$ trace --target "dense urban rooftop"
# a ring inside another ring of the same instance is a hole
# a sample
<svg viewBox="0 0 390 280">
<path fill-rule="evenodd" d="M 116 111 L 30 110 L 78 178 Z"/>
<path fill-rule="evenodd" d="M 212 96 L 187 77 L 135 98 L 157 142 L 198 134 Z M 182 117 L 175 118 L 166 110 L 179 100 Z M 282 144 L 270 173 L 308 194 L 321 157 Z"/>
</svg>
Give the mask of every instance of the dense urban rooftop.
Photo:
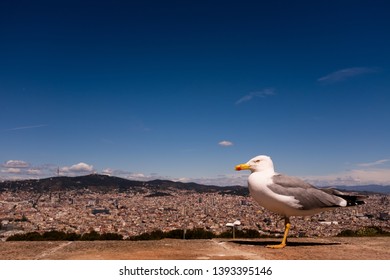
<svg viewBox="0 0 390 280">
<path fill-rule="evenodd" d="M 10 185 L 3 185 L 0 194 L 0 237 L 4 240 L 15 233 L 40 232 L 55 230 L 83 234 L 93 230 L 102 233 L 117 233 L 128 237 L 156 230 L 169 231 L 175 229 L 184 229 L 203 228 L 218 234 L 227 230 L 226 224 L 239 220 L 243 229 L 257 229 L 263 234 L 274 234 L 284 231 L 280 217 L 259 206 L 242 187 L 224 189 L 199 185 L 190 187 L 184 184 L 165 181 L 157 181 L 151 184 L 143 182 L 132 182 L 131 188 L 121 185 L 103 188 L 95 180 L 95 186 L 74 186 L 68 181 L 66 187 L 52 180 L 52 186 L 49 181 L 44 183 L 45 188 L 36 188 L 31 181 L 27 181 L 15 188 Z M 376 226 L 390 232 L 389 217 L 390 196 L 384 194 L 369 194 L 365 200 L 367 204 L 345 208 L 340 208 L 307 217 L 292 217 L 292 226 L 290 236 L 334 236 L 346 229 L 354 230 L 366 226 Z M 110 178 L 102 177 L 105 181 Z"/>
</svg>

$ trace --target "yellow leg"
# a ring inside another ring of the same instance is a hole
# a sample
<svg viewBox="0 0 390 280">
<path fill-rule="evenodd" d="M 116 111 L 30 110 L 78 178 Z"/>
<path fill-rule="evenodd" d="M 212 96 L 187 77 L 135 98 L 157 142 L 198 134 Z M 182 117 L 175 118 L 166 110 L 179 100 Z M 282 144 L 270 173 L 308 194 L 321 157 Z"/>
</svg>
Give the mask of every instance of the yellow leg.
<svg viewBox="0 0 390 280">
<path fill-rule="evenodd" d="M 287 238 L 289 230 L 291 225 L 288 217 L 285 217 L 285 227 L 284 236 L 281 243 L 277 245 L 270 245 L 266 246 L 267 248 L 278 249 L 284 248 L 287 244 Z"/>
</svg>

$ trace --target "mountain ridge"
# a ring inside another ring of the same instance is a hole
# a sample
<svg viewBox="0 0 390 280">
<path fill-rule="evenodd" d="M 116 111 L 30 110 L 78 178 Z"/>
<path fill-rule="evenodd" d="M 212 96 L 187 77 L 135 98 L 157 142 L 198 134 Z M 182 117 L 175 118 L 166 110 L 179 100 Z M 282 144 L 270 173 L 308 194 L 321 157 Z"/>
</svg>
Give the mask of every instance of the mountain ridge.
<svg viewBox="0 0 390 280">
<path fill-rule="evenodd" d="M 69 177 L 63 176 L 38 179 L 17 180 L 0 182 L 0 191 L 7 189 L 16 190 L 32 190 L 40 192 L 51 191 L 70 190 L 89 189 L 93 191 L 101 191 L 106 192 L 114 190 L 118 190 L 119 192 L 130 191 L 143 192 L 147 189 L 153 192 L 158 192 L 178 189 L 203 193 L 208 192 L 215 192 L 240 195 L 248 195 L 249 193 L 246 187 L 240 186 L 228 186 L 224 187 L 212 185 L 204 185 L 193 182 L 188 182 L 188 183 L 157 179 L 149 181 L 141 181 L 129 180 L 124 178 L 100 174 L 90 174 L 88 175 Z"/>
<path fill-rule="evenodd" d="M 0 191 L 5 189 L 20 190 L 33 190 L 41 192 L 48 191 L 58 191 L 66 189 L 76 190 L 86 188 L 95 191 L 111 191 L 116 188 L 119 192 L 131 190 L 141 192 L 147 189 L 158 192 L 177 189 L 200 192 L 216 192 L 233 194 L 245 196 L 249 194 L 247 187 L 237 185 L 235 186 L 226 186 L 206 185 L 193 182 L 182 182 L 159 179 L 148 181 L 141 181 L 131 180 L 119 177 L 100 174 L 90 174 L 88 175 L 71 177 L 65 176 L 52 177 L 40 179 L 33 179 L 6 181 L 0 182 Z M 373 185 L 349 186 L 331 186 L 342 191 L 350 191 L 370 193 L 390 194 L 390 186 Z"/>
</svg>

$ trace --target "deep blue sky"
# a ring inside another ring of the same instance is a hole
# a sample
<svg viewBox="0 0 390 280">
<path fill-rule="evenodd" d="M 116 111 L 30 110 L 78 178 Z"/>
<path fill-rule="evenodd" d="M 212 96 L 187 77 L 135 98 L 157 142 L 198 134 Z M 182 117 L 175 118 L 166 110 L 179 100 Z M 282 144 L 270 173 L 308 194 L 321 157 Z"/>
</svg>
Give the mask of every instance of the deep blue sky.
<svg viewBox="0 0 390 280">
<path fill-rule="evenodd" d="M 165 178 L 186 180 L 223 185 L 244 184 L 247 173 L 235 173 L 234 166 L 260 154 L 272 156 L 277 172 L 300 176 L 317 184 L 390 183 L 390 3 L 386 1 L 66 1 L 15 1 L 0 2 L 0 179 L 55 176 L 58 168 L 63 175 L 75 175 L 96 172 L 137 179 Z"/>
</svg>

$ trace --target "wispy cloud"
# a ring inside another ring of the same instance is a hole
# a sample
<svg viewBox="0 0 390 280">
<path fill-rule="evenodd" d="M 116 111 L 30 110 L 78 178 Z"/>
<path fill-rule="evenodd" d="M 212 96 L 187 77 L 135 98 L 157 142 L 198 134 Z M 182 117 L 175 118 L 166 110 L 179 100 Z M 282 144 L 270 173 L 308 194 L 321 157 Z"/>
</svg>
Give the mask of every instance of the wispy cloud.
<svg viewBox="0 0 390 280">
<path fill-rule="evenodd" d="M 224 147 L 233 146 L 233 142 L 224 140 L 218 143 L 219 145 Z"/>
<path fill-rule="evenodd" d="M 32 129 L 44 127 L 49 126 L 45 124 L 40 124 L 38 125 L 34 125 L 26 126 L 16 127 L 8 129 L 5 130 L 7 131 L 14 131 L 19 130 Z"/>
<path fill-rule="evenodd" d="M 37 168 L 31 168 L 33 169 L 28 169 L 27 172 L 29 175 L 38 176 L 44 174 L 41 172 L 43 171 Z"/>
<path fill-rule="evenodd" d="M 348 79 L 351 78 L 365 74 L 378 72 L 377 71 L 379 70 L 376 68 L 364 67 L 351 67 L 353 68 L 348 68 L 339 70 L 331 73 L 318 79 L 317 81 L 321 83 L 329 83 L 327 84 L 340 82 Z"/>
<path fill-rule="evenodd" d="M 361 163 L 355 164 L 355 168 L 343 171 L 336 173 L 319 176 L 309 176 L 305 178 L 310 182 L 316 185 L 321 186 L 353 185 L 367 185 L 371 184 L 386 185 L 390 185 L 390 168 L 385 165 L 390 159 L 381 159 L 376 161 L 371 162 Z"/>
<path fill-rule="evenodd" d="M 3 169 L 0 169 L 0 180 L 13 180 L 26 179 L 39 178 L 43 176 L 47 176 L 54 175 L 54 167 L 50 165 L 41 166 L 37 167 L 37 166 L 33 167 L 31 163 L 21 160 L 9 160 L 4 163 L 0 165 Z"/>
<path fill-rule="evenodd" d="M 363 167 L 371 167 L 381 165 L 385 163 L 390 161 L 390 159 L 380 159 L 382 160 L 373 161 L 375 162 L 361 163 L 357 164 L 358 166 Z"/>
<path fill-rule="evenodd" d="M 9 168 L 26 168 L 30 166 L 31 165 L 27 162 L 20 160 L 9 160 L 3 164 L 4 167 Z"/>
<path fill-rule="evenodd" d="M 102 174 L 103 174 L 111 176 L 115 176 L 131 180 L 142 181 L 148 181 L 158 179 L 174 180 L 174 179 L 170 177 L 162 176 L 156 173 L 147 174 L 128 171 L 118 169 L 106 168 L 102 170 Z"/>
<path fill-rule="evenodd" d="M 242 103 L 247 102 L 255 98 L 263 98 L 274 95 L 276 94 L 274 89 L 270 88 L 269 88 L 258 91 L 251 92 L 248 94 L 242 97 L 238 100 L 237 100 L 235 104 L 238 105 Z"/>
<path fill-rule="evenodd" d="M 60 173 L 63 175 L 76 174 L 89 172 L 93 172 L 94 170 L 93 166 L 82 162 L 79 163 L 71 166 L 60 167 Z"/>
<path fill-rule="evenodd" d="M 373 184 L 386 185 L 390 185 L 390 168 L 377 168 L 376 166 L 390 161 L 386 159 L 370 163 L 362 163 L 360 168 L 338 172 L 336 173 L 317 176 L 299 176 L 303 179 L 317 186 L 363 185 Z M 100 172 L 103 174 L 125 178 L 130 180 L 147 181 L 158 179 L 186 182 L 194 182 L 202 184 L 224 186 L 239 185 L 246 186 L 248 174 L 242 173 L 233 173 L 234 171 L 228 174 L 213 177 L 183 178 L 176 178 L 168 176 L 164 176 L 156 173 L 146 174 L 128 171 L 109 168 L 105 168 Z M 0 180 L 7 180 L 34 179 L 56 176 L 58 171 L 58 167 L 54 165 L 50 164 L 39 166 L 34 166 L 30 163 L 26 164 L 18 164 L 10 163 L 7 167 L 7 163 L 1 165 L 0 172 Z M 69 166 L 59 168 L 60 175 L 69 176 L 76 176 L 95 172 L 94 166 L 82 162 Z"/>
<path fill-rule="evenodd" d="M 350 185 L 367 185 L 371 184 L 386 185 L 390 185 L 390 169 L 386 168 L 369 168 L 367 169 L 358 169 L 350 170 L 338 173 L 320 176 L 306 176 L 302 178 L 315 185 L 320 186 L 327 186 Z"/>
<path fill-rule="evenodd" d="M 22 169 L 18 168 L 6 168 L 8 169 L 3 169 L 2 172 L 5 173 L 16 174 L 20 174 L 22 171 Z"/>
<path fill-rule="evenodd" d="M 0 165 L 0 180 L 12 180 L 31 179 L 35 179 L 56 176 L 59 172 L 59 175 L 66 176 L 76 176 L 80 175 L 89 174 L 96 171 L 92 165 L 81 162 L 70 166 L 66 166 L 60 167 L 56 165 L 52 164 L 46 164 L 38 166 L 35 166 L 32 164 L 22 160 L 9 160 L 4 163 Z"/>
</svg>

